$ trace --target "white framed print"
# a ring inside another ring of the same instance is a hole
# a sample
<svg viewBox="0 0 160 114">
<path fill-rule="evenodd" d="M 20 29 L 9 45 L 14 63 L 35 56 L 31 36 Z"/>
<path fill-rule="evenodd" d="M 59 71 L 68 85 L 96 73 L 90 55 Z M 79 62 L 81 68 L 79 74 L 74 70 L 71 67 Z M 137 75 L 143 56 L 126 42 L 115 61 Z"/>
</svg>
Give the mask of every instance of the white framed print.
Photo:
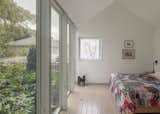
<svg viewBox="0 0 160 114">
<path fill-rule="evenodd" d="M 124 48 L 134 48 L 134 41 L 132 40 L 124 40 Z"/>
</svg>

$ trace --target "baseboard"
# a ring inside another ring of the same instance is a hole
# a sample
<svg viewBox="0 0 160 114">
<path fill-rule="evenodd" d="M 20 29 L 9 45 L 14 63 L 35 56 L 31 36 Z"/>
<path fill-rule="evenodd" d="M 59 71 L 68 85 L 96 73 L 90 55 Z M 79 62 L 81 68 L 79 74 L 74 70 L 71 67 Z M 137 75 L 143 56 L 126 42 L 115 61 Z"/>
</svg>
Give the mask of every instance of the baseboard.
<svg viewBox="0 0 160 114">
<path fill-rule="evenodd" d="M 108 83 L 97 83 L 87 82 L 86 85 L 108 85 Z"/>
<path fill-rule="evenodd" d="M 109 85 L 109 83 L 108 82 L 104 83 L 100 83 L 90 82 L 86 82 L 87 85 Z M 75 80 L 74 84 L 77 85 L 77 82 Z"/>
</svg>

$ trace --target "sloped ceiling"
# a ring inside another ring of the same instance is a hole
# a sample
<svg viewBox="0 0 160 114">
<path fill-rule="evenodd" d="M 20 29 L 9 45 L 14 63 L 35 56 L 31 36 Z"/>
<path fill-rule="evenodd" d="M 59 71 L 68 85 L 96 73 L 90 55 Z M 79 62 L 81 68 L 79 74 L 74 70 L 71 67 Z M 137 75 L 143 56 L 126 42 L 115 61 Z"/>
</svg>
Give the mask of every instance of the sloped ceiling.
<svg viewBox="0 0 160 114">
<path fill-rule="evenodd" d="M 98 13 L 100 12 L 112 3 L 115 0 L 57 0 L 57 1 L 68 14 L 72 20 L 77 26 L 78 27 L 82 24 L 87 21 L 93 17 Z"/>
<path fill-rule="evenodd" d="M 115 1 L 117 1 L 124 6 L 124 9 L 125 7 L 127 11 L 128 10 L 132 13 L 133 13 L 138 17 L 155 28 L 160 28 L 160 0 L 57 0 L 64 10 L 65 10 L 76 25 L 78 27 L 88 21 L 93 17 L 95 16 L 102 11 L 107 7 L 112 5 Z"/>
<path fill-rule="evenodd" d="M 137 16 L 142 19 L 149 24 L 150 24 L 154 27 L 156 28 L 160 28 L 160 0 L 119 0 L 119 2 L 120 2 L 129 10 Z"/>
</svg>

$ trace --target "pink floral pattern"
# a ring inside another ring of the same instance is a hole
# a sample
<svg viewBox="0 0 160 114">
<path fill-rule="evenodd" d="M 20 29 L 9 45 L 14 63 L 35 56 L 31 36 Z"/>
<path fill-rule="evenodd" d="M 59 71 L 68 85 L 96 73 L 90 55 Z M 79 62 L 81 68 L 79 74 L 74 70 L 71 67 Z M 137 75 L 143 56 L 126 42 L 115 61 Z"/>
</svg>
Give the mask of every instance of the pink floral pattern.
<svg viewBox="0 0 160 114">
<path fill-rule="evenodd" d="M 155 77 L 149 75 L 139 74 L 123 74 L 119 73 L 117 74 L 111 75 L 110 80 L 110 85 L 109 89 L 113 94 L 114 92 L 116 102 L 118 107 L 119 107 L 121 113 L 127 109 L 128 110 L 131 112 L 135 112 L 136 108 L 141 107 L 156 107 L 160 106 L 160 80 Z"/>
</svg>

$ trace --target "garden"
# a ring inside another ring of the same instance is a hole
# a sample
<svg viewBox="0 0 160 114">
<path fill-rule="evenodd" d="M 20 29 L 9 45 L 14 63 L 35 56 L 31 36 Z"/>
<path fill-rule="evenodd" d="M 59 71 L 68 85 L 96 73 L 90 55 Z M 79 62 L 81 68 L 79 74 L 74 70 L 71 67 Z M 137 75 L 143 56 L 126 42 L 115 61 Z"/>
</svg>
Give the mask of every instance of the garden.
<svg viewBox="0 0 160 114">
<path fill-rule="evenodd" d="M 26 70 L 26 66 L 23 64 L 4 65 L 4 64 L 1 63 L 0 66 L 0 105 L 0 114 L 35 114 L 35 107 L 36 85 L 36 81 L 35 72 L 31 72 Z"/>
<path fill-rule="evenodd" d="M 35 48 L 31 48 L 27 57 L 27 61 L 29 61 L 25 64 L 20 63 L 14 64 L 13 64 L 7 63 L 9 64 L 4 63 L 0 63 L 0 114 L 35 114 L 36 94 L 36 50 Z"/>
<path fill-rule="evenodd" d="M 16 50 L 11 50 L 11 49 L 8 44 L 13 41 L 17 41 L 25 38 L 33 36 L 35 37 L 36 31 L 37 30 L 31 29 L 32 28 L 28 25 L 35 25 L 36 21 L 36 16 L 34 15 L 29 11 L 24 8 L 17 3 L 16 0 L 0 0 L 0 114 L 35 114 L 36 108 L 36 50 L 35 46 L 29 47 L 28 51 L 25 51 L 24 48 L 18 47 L 20 49 Z M 20 62 L 18 59 L 15 63 L 15 61 L 13 61 L 19 57 L 24 58 L 27 60 Z M 25 53 L 20 54 L 19 55 L 19 50 L 23 50 L 21 51 Z M 6 60 L 12 60 L 7 62 Z"/>
</svg>

